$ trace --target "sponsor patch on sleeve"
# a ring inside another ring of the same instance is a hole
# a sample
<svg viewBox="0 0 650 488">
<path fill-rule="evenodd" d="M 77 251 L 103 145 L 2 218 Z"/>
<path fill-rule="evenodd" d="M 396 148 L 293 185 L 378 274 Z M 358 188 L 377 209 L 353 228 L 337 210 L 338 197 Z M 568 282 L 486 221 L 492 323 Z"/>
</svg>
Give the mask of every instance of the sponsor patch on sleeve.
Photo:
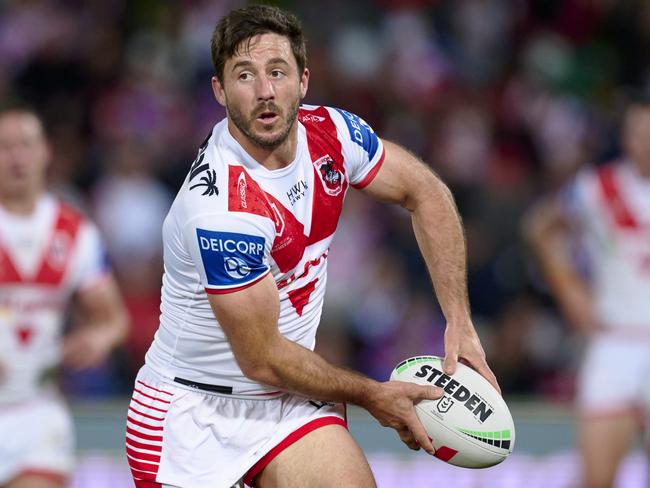
<svg viewBox="0 0 650 488">
<path fill-rule="evenodd" d="M 225 288 L 244 285 L 255 281 L 270 269 L 264 261 L 265 245 L 265 237 L 237 233 L 213 231 L 197 228 L 196 232 L 203 265 L 207 279 L 208 285 Z"/>
<path fill-rule="evenodd" d="M 375 155 L 379 146 L 378 137 L 370 126 L 362 119 L 357 115 L 341 109 L 336 109 L 344 118 L 350 134 L 351 140 L 363 148 L 368 155 L 368 160 L 371 161 Z"/>
</svg>

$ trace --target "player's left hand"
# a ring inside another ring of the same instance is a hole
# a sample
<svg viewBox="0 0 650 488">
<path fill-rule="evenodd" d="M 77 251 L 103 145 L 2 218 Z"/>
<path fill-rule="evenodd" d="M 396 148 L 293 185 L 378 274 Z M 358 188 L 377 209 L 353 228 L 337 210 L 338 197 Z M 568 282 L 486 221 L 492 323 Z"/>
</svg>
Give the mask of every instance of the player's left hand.
<svg viewBox="0 0 650 488">
<path fill-rule="evenodd" d="M 448 322 L 444 335 L 445 351 L 445 356 L 443 364 L 444 372 L 449 375 L 453 374 L 456 369 L 458 360 L 461 359 L 484 377 L 501 393 L 496 377 L 488 365 L 486 360 L 486 356 L 475 329 L 470 319 L 462 322 Z"/>
<path fill-rule="evenodd" d="M 63 364 L 66 366 L 76 370 L 86 369 L 98 366 L 107 358 L 114 344 L 114 341 L 109 332 L 101 327 L 83 327 L 73 331 L 64 339 L 63 346 Z"/>
</svg>

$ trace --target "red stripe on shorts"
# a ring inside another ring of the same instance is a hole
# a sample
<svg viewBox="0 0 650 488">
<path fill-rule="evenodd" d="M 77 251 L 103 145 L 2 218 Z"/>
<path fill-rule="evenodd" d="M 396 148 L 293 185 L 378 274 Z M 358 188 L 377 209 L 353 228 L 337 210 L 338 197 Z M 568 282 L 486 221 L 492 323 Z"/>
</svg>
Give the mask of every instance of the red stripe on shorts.
<svg viewBox="0 0 650 488">
<path fill-rule="evenodd" d="M 126 431 L 129 434 L 142 440 L 148 441 L 161 442 L 162 442 L 163 438 L 161 435 L 151 435 L 142 433 L 127 426 Z"/>
<path fill-rule="evenodd" d="M 142 461 L 147 461 L 155 463 L 159 463 L 162 456 L 153 454 L 140 452 L 130 448 L 127 444 L 126 449 L 127 455 L 137 460 Z"/>
<path fill-rule="evenodd" d="M 128 408 L 128 409 L 141 416 L 149 419 L 159 421 L 163 421 L 165 417 L 157 417 L 143 413 L 137 410 L 131 405 Z"/>
<path fill-rule="evenodd" d="M 164 400 L 154 396 L 152 396 L 143 392 L 137 388 L 134 388 L 134 391 L 145 397 L 152 399 L 159 402 L 168 404 L 171 403 L 171 400 Z"/>
<path fill-rule="evenodd" d="M 128 458 L 128 462 L 131 469 L 140 471 L 149 472 L 153 474 L 157 474 L 159 468 L 158 464 L 149 463 L 137 460 L 132 458 Z"/>
<path fill-rule="evenodd" d="M 126 441 L 127 446 L 130 446 L 134 448 L 148 450 L 157 452 L 161 452 L 162 450 L 162 446 L 160 446 L 149 444 L 143 443 L 127 438 Z"/>
<path fill-rule="evenodd" d="M 147 471 L 143 471 L 136 468 L 131 468 L 131 472 L 134 479 L 134 481 L 144 481 L 155 482 L 157 473 L 152 473 Z"/>
<path fill-rule="evenodd" d="M 138 383 L 152 390 L 169 395 L 173 396 L 173 393 L 153 387 L 148 385 L 142 381 L 141 380 L 137 380 L 137 384 Z"/>
<path fill-rule="evenodd" d="M 150 409 L 158 412 L 165 413 L 167 412 L 167 409 L 163 409 L 155 407 L 152 406 L 142 402 L 135 398 L 132 398 L 131 401 L 139 404 Z"/>
<path fill-rule="evenodd" d="M 329 425 L 343 425 L 347 430 L 347 423 L 341 418 L 333 416 L 328 416 L 315 419 L 307 423 L 291 433 L 265 455 L 252 467 L 248 471 L 244 477 L 244 482 L 249 486 L 255 487 L 254 480 L 266 467 L 274 459 L 284 450 L 291 445 L 296 442 L 309 433 L 321 427 Z"/>
<path fill-rule="evenodd" d="M 134 478 L 135 488 L 162 488 L 162 484 L 155 482 L 137 479 Z"/>
<path fill-rule="evenodd" d="M 163 430 L 163 426 L 161 425 L 153 426 L 155 425 L 146 424 L 146 423 L 134 420 L 131 416 L 127 416 L 127 422 L 131 423 L 139 427 L 144 428 L 150 430 L 154 430 L 159 431 Z"/>
</svg>

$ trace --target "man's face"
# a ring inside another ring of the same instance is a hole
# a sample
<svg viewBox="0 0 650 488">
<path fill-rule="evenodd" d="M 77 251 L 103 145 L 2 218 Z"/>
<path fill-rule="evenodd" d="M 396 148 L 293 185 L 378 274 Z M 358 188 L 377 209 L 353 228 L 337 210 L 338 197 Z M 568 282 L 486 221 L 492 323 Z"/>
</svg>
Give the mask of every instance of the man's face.
<svg viewBox="0 0 650 488">
<path fill-rule="evenodd" d="M 230 121 L 241 134 L 258 147 L 266 149 L 276 148 L 286 141 L 295 122 L 300 101 L 306 94 L 309 74 L 307 69 L 300 73 L 288 39 L 277 34 L 267 33 L 251 38 L 248 51 L 245 41 L 225 64 L 222 85 L 215 76 L 212 83 L 217 100 L 226 107 Z"/>
<path fill-rule="evenodd" d="M 646 177 L 650 177 L 650 105 L 631 106 L 626 115 L 624 134 L 624 143 L 626 152 L 630 158 L 637 167 L 640 173 Z"/>
<path fill-rule="evenodd" d="M 49 158 L 49 149 L 45 139 L 40 121 L 32 114 L 19 111 L 10 111 L 0 115 L 0 193 L 8 195 L 19 195 L 39 190 L 43 180 L 46 166 Z"/>
</svg>

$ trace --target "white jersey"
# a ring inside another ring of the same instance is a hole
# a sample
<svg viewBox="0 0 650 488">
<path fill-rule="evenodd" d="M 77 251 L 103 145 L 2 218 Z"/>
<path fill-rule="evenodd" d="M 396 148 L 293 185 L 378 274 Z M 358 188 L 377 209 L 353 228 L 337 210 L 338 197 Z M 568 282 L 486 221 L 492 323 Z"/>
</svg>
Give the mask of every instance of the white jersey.
<svg viewBox="0 0 650 488">
<path fill-rule="evenodd" d="M 273 395 L 274 389 L 249 379 L 241 372 L 225 335 L 214 316 L 206 295 L 236 292 L 252 285 L 271 272 L 279 291 L 280 305 L 279 330 L 288 339 L 313 350 L 325 292 L 328 250 L 339 219 L 345 194 L 350 184 L 361 189 L 373 179 L 383 161 L 384 151 L 381 141 L 362 119 L 343 110 L 319 106 L 302 106 L 298 116 L 298 142 L 295 160 L 283 169 L 268 170 L 253 159 L 229 133 L 226 118 L 217 124 L 202 146 L 166 218 L 163 228 L 164 265 L 160 326 L 145 361 L 154 372 L 170 380 L 178 378 L 192 384 L 218 385 L 216 391 L 244 395 Z"/>
<path fill-rule="evenodd" d="M 92 287 L 105 277 L 108 269 L 104 251 L 96 228 L 78 212 L 47 193 L 39 198 L 34 212 L 28 216 L 15 215 L 0 206 L 0 404 L 18 402 L 33 397 L 40 392 L 43 373 L 58 363 L 60 356 L 60 340 L 65 316 L 70 298 L 75 291 Z"/>
<path fill-rule="evenodd" d="M 641 177 L 631 162 L 621 162 L 581 171 L 567 192 L 567 200 L 570 205 L 570 214 L 579 225 L 582 232 L 583 242 L 588 252 L 592 288 L 595 295 L 597 317 L 607 329 L 650 339 L 650 181 Z"/>
</svg>

